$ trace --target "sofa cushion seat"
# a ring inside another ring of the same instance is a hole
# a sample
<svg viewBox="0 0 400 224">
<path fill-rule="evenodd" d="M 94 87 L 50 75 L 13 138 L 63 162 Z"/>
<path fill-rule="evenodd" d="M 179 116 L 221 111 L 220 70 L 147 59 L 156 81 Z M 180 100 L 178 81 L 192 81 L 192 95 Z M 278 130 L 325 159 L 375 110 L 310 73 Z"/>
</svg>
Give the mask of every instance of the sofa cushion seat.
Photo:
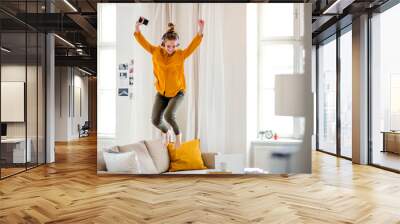
<svg viewBox="0 0 400 224">
<path fill-rule="evenodd" d="M 215 169 L 203 169 L 199 170 L 187 170 L 177 171 L 165 172 L 161 174 L 165 175 L 164 174 L 168 175 L 177 174 L 208 174 L 208 172 L 213 171 L 215 171 Z"/>
</svg>

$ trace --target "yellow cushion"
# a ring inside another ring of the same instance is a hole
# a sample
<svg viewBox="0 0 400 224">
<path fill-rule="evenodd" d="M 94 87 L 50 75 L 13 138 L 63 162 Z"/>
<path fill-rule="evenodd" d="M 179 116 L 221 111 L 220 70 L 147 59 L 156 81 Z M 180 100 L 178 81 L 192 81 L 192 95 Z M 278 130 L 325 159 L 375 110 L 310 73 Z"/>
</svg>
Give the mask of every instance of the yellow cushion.
<svg viewBox="0 0 400 224">
<path fill-rule="evenodd" d="M 167 146 L 169 154 L 170 160 L 170 164 L 169 171 L 171 172 L 175 171 L 188 170 L 194 170 L 207 169 L 203 162 L 201 155 L 200 146 L 200 142 L 198 138 L 194 140 L 190 141 L 181 144 L 181 146 L 177 149 L 175 149 L 175 144 L 171 143 Z"/>
</svg>

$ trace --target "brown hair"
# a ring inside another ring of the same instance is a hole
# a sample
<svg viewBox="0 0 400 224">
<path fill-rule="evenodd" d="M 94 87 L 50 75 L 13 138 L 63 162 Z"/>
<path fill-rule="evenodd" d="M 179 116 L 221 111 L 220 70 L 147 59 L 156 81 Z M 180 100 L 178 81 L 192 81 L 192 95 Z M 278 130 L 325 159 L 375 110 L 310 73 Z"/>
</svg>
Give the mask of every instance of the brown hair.
<svg viewBox="0 0 400 224">
<path fill-rule="evenodd" d="M 162 38 L 162 42 L 161 45 L 164 46 L 165 41 L 168 40 L 179 40 L 179 36 L 177 32 L 175 32 L 175 26 L 172 22 L 168 23 L 168 28 L 167 32 L 163 34 Z"/>
</svg>

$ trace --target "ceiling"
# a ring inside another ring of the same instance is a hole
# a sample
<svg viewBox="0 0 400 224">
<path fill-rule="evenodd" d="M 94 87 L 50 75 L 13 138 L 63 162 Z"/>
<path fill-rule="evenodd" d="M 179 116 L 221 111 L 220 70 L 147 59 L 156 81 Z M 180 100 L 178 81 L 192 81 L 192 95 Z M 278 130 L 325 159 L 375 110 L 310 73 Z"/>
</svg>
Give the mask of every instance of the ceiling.
<svg viewBox="0 0 400 224">
<path fill-rule="evenodd" d="M 46 32 L 55 32 L 60 38 L 55 38 L 56 50 L 56 65 L 62 65 L 79 66 L 96 73 L 96 49 L 97 45 L 96 41 L 97 19 L 96 4 L 100 2 L 111 2 L 115 3 L 130 2 L 158 2 L 156 1 L 88 0 L 47 0 L 47 8 L 45 0 L 1 0 L 0 5 L 0 20 L 2 32 L 10 34 L 3 35 L 7 42 L 12 42 L 16 46 L 23 46 L 25 39 L 20 37 L 24 36 L 17 33 L 29 28 L 33 31 Z M 336 29 L 351 23 L 352 17 L 356 16 L 368 10 L 374 9 L 388 0 L 292 0 L 271 0 L 267 2 L 300 2 L 312 3 L 313 13 L 312 21 L 313 43 L 317 43 L 328 36 L 336 32 Z M 237 2 L 266 2 L 257 0 L 243 1 L 238 0 Z M 32 52 L 30 48 L 34 44 L 28 46 L 28 52 Z"/>
<path fill-rule="evenodd" d="M 97 16 L 96 7 L 97 1 L 87 0 L 68 0 L 72 7 L 62 0 L 47 0 L 47 6 L 45 1 L 29 0 L 25 1 L 11 0 L 0 0 L 0 19 L 2 34 L 2 46 L 6 46 L 9 49 L 14 49 L 2 59 L 16 62 L 22 60 L 28 52 L 27 58 L 33 58 L 37 49 L 33 44 L 28 44 L 25 51 L 25 31 L 27 27 L 29 32 L 53 32 L 57 34 L 55 38 L 55 64 L 61 66 L 77 66 L 95 75 L 97 65 L 96 58 L 97 54 L 96 51 L 97 45 L 96 40 Z M 28 35 L 28 42 L 34 36 Z M 51 9 L 52 13 L 49 13 Z"/>
<path fill-rule="evenodd" d="M 392 0 L 318 0 L 313 2 L 313 15 L 312 28 L 313 44 L 317 44 L 323 40 L 334 34 L 339 30 L 351 24 L 354 17 L 357 17 L 363 13 L 374 12 L 381 6 Z"/>
</svg>

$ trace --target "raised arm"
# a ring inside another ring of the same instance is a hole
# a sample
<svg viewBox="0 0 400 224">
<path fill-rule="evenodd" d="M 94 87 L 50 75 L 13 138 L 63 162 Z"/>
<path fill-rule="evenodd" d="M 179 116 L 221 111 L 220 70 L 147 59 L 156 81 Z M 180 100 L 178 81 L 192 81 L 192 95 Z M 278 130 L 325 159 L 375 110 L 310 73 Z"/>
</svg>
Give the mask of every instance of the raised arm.
<svg viewBox="0 0 400 224">
<path fill-rule="evenodd" d="M 152 54 L 155 48 L 155 46 L 154 46 L 148 42 L 142 34 L 140 30 L 140 27 L 141 23 L 137 22 L 135 28 L 134 36 L 137 41 L 138 41 L 141 46 L 151 54 Z"/>
<path fill-rule="evenodd" d="M 199 30 L 198 32 L 191 42 L 188 47 L 183 50 L 183 52 L 184 58 L 185 58 L 189 57 L 200 44 L 202 40 L 203 36 L 204 22 L 203 20 L 199 20 L 198 24 L 199 26 Z"/>
</svg>

